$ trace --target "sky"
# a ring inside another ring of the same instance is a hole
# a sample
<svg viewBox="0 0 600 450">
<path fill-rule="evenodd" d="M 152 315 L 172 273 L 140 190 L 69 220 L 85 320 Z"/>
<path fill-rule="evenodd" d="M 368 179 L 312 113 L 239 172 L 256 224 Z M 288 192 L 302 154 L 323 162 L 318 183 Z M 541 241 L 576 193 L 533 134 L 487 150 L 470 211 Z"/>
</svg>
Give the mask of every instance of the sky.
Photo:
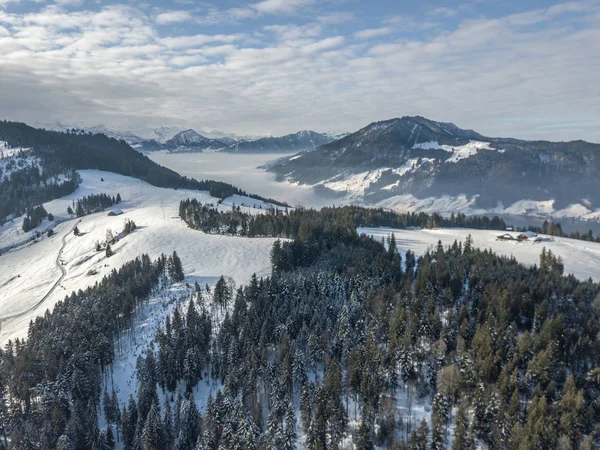
<svg viewBox="0 0 600 450">
<path fill-rule="evenodd" d="M 98 0 L 0 0 L 0 119 L 24 121 L 31 124 L 62 122 L 82 126 L 104 125 L 115 130 L 138 130 L 160 126 L 176 126 L 249 135 L 281 135 L 308 128 L 320 132 L 354 131 L 375 121 L 410 115 L 420 115 L 478 131 L 485 135 L 531 139 L 600 141 L 600 0 L 562 2 L 534 0 L 407 1 L 393 0 L 206 0 L 131 0 L 122 2 Z"/>
</svg>

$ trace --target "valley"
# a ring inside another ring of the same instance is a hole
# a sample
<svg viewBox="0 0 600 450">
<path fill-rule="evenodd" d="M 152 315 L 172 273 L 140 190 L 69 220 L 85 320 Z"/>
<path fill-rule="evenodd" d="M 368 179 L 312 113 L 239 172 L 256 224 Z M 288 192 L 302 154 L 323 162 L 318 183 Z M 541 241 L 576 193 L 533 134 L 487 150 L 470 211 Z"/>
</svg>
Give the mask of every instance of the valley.
<svg viewBox="0 0 600 450">
<path fill-rule="evenodd" d="M 31 370 L 29 377 L 9 379 L 10 388 L 19 402 L 31 401 L 30 392 L 44 380 L 44 403 L 61 394 L 62 387 L 39 370 L 36 360 L 74 382 L 67 409 L 86 410 L 81 398 L 98 406 L 80 415 L 99 442 L 109 442 L 111 433 L 123 433 L 113 447 L 130 450 L 136 439 L 153 435 L 176 448 L 216 448 L 219 440 L 230 447 L 251 448 L 258 439 L 268 448 L 313 448 L 315 439 L 348 450 L 364 447 L 355 444 L 370 435 L 382 449 L 394 441 L 452 443 L 463 438 L 489 447 L 498 431 L 490 418 L 497 414 L 499 363 L 487 361 L 489 324 L 478 320 L 482 313 L 506 322 L 499 339 L 535 340 L 535 357 L 520 349 L 514 356 L 528 371 L 515 374 L 525 386 L 512 386 L 511 403 L 516 395 L 532 406 L 536 394 L 530 380 L 539 373 L 533 361 L 545 357 L 544 342 L 549 332 L 562 339 L 556 324 L 564 314 L 581 328 L 585 317 L 593 317 L 600 278 L 600 243 L 542 234 L 531 240 L 501 240 L 508 225 L 537 225 L 556 213 L 549 201 L 521 200 L 508 207 L 482 208 L 466 195 L 418 198 L 408 193 L 370 202 L 373 184 L 393 193 L 405 177 L 439 161 L 422 156 L 358 173 L 340 174 L 313 184 L 281 179 L 271 168 L 298 162 L 316 152 L 248 153 L 154 151 L 141 155 L 121 141 L 74 134 L 63 137 L 61 171 L 70 171 L 72 192 L 41 203 L 45 216 L 28 232 L 23 227 L 31 212 L 18 216 L 9 213 L 0 229 L 0 343 L 16 355 L 4 369 L 8 374 Z M 35 175 L 53 166 L 53 147 L 33 148 L 21 157 L 7 148 L 6 166 Z M 504 155 L 480 143 L 466 143 L 457 152 L 431 141 L 415 145 L 415 151 L 448 156 L 448 165 L 457 166 L 486 152 Z M 83 198 L 103 198 L 111 205 L 100 212 L 74 214 Z M 55 409 L 39 411 L 46 424 L 53 413 L 64 430 L 73 421 Z M 23 204 L 35 198 L 37 185 L 5 178 L 5 186 L 27 186 L 31 193 L 22 197 Z M 593 222 L 571 219 L 563 230 L 585 233 Z M 95 162 L 71 158 L 71 151 L 84 156 L 87 146 L 100 149 Z M 89 432 L 65 435 L 83 449 Z M 510 351 L 497 343 L 496 359 L 509 359 Z M 68 356 L 68 365 L 52 358 L 56 348 Z M 472 216 L 507 213 L 505 221 Z M 78 392 L 80 379 L 95 388 Z M 568 324 L 561 333 L 574 337 L 574 327 Z M 23 439 L 17 430 L 10 435 L 19 446 Z M 377 426 L 367 430 L 371 413 Z M 582 208 L 566 207 L 565 216 Z M 140 426 L 134 414 L 147 418 Z M 101 164 L 105 170 L 91 169 L 91 164 Z M 525 432 L 512 430 L 516 440 Z M 169 429 L 180 430 L 169 438 Z"/>
</svg>

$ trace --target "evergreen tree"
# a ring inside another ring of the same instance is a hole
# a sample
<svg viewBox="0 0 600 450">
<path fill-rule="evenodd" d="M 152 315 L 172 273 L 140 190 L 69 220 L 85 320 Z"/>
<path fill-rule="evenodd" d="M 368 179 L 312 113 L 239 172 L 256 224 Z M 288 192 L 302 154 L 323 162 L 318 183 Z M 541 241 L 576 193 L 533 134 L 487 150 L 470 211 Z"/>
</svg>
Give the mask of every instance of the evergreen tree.
<svg viewBox="0 0 600 450">
<path fill-rule="evenodd" d="M 175 250 L 168 261 L 168 265 L 167 265 L 169 276 L 173 282 L 180 282 L 184 280 L 184 274 L 181 261 L 178 256 Z"/>
</svg>

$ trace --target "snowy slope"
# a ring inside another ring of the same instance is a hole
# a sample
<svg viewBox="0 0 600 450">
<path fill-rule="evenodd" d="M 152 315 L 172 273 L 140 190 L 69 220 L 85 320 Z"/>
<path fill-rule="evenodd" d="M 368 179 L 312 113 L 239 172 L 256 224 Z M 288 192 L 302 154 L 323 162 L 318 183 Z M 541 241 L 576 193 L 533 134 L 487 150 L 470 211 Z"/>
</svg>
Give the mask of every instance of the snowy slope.
<svg viewBox="0 0 600 450">
<path fill-rule="evenodd" d="M 274 238 L 246 238 L 210 235 L 189 229 L 178 217 L 179 201 L 185 198 L 196 198 L 202 202 L 218 203 L 216 199 L 203 192 L 157 188 L 139 180 L 102 171 L 80 171 L 83 181 L 75 193 L 44 205 L 47 211 L 53 214 L 57 220 L 70 219 L 54 228 L 57 235 L 0 256 L 0 318 L 27 311 L 49 292 L 60 275 L 60 269 L 55 264 L 64 236 L 66 245 L 60 256 L 66 270 L 65 277 L 44 303 L 21 317 L 2 321 L 0 335 L 0 344 L 11 338 L 26 335 L 28 322 L 74 290 L 82 289 L 100 280 L 103 276 L 139 255 L 147 253 L 153 258 L 176 251 L 182 260 L 187 278 L 190 282 L 211 283 L 222 275 L 241 283 L 247 281 L 254 272 L 263 276 L 270 271 L 269 254 Z M 107 211 L 83 217 L 78 227 L 83 236 L 76 237 L 70 232 L 78 219 L 69 218 L 66 211 L 75 199 L 94 193 L 120 194 L 124 201 L 118 206 L 125 214 L 109 218 Z M 108 228 L 117 233 L 123 229 L 125 219 L 132 219 L 139 228 L 114 245 L 115 255 L 106 260 L 104 252 L 95 252 L 95 243 L 105 241 Z M 246 197 L 236 196 L 223 202 L 219 208 L 230 209 L 232 205 L 247 205 L 252 213 L 261 213 L 268 205 Z"/>
<path fill-rule="evenodd" d="M 462 159 L 468 158 L 477 154 L 479 150 L 497 151 L 504 154 L 504 150 L 498 150 L 490 146 L 490 143 L 486 142 L 472 140 L 464 145 L 441 145 L 435 141 L 431 141 L 414 144 L 412 148 L 415 149 L 421 149 L 425 150 L 440 149 L 452 153 L 452 156 L 445 160 L 446 163 L 455 163 Z"/>
<path fill-rule="evenodd" d="M 513 256 L 521 263 L 527 265 L 539 264 L 539 256 L 544 247 L 563 259 L 566 273 L 570 273 L 583 280 L 590 278 L 600 282 L 600 244 L 572 239 L 546 236 L 541 237 L 546 241 L 538 243 L 529 242 L 497 241 L 496 238 L 503 233 L 499 231 L 454 228 L 425 230 L 412 230 L 385 228 L 359 228 L 358 231 L 379 240 L 387 237 L 394 233 L 399 250 L 404 254 L 409 248 L 418 256 L 423 254 L 430 247 L 436 246 L 439 239 L 445 245 L 450 245 L 456 240 L 464 242 L 469 234 L 473 237 L 475 247 L 492 250 L 499 255 Z"/>
<path fill-rule="evenodd" d="M 11 148 L 9 147 L 7 142 L 3 141 L 0 141 L 0 160 L 2 160 L 13 156 L 21 152 L 25 152 L 31 149 L 26 148 Z M 5 174 L 3 174 L 4 178 Z"/>
</svg>

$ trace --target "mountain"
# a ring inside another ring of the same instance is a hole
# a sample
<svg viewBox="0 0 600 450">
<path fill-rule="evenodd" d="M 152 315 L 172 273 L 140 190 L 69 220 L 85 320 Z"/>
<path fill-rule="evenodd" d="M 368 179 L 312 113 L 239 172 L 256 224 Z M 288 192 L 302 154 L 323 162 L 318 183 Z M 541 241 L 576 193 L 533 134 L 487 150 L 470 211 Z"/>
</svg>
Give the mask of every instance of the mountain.
<svg viewBox="0 0 600 450">
<path fill-rule="evenodd" d="M 335 139 L 327 135 L 317 133 L 313 131 L 304 130 L 296 133 L 278 137 L 266 137 L 253 140 L 246 140 L 235 143 L 222 150 L 226 152 L 243 153 L 257 153 L 303 151 L 316 148 L 317 147 L 331 142 Z"/>
<path fill-rule="evenodd" d="M 540 205 L 535 202 L 547 202 L 549 213 L 575 205 L 589 211 L 600 206 L 600 145 L 582 141 L 566 142 L 529 141 L 508 138 L 489 138 L 471 130 L 462 129 L 451 123 L 438 122 L 421 117 L 403 117 L 374 123 L 341 139 L 309 151 L 275 161 L 266 168 L 277 175 L 280 182 L 285 180 L 313 186 L 321 193 L 334 196 L 348 196 L 355 200 L 369 204 L 398 204 L 404 200 L 432 202 L 442 197 L 452 200 L 463 198 L 473 208 L 501 211 L 519 202 L 531 201 L 534 209 Z"/>
<path fill-rule="evenodd" d="M 153 128 L 149 130 L 141 131 L 137 132 L 139 136 L 146 140 L 154 140 L 160 143 L 163 143 L 174 137 L 175 135 L 184 130 L 184 129 L 180 127 L 168 126 L 160 126 L 162 127 Z"/>
<path fill-rule="evenodd" d="M 223 142 L 208 138 L 191 129 L 189 129 L 176 134 L 175 136 L 164 143 L 164 148 L 174 151 L 180 152 L 189 151 L 200 151 L 208 149 L 219 149 L 226 146 Z"/>
<path fill-rule="evenodd" d="M 178 132 L 179 133 L 185 129 L 173 126 L 164 126 L 153 128 L 141 128 L 134 130 L 124 130 L 110 129 L 103 125 L 87 126 L 82 126 L 74 124 L 66 124 L 59 121 L 54 123 L 44 123 L 36 124 L 36 127 L 51 131 L 64 132 L 71 132 L 75 131 L 80 133 L 103 134 L 108 137 L 120 140 L 124 140 L 130 145 L 138 146 L 146 142 L 154 141 L 158 143 L 163 143 L 175 136 Z"/>
</svg>

